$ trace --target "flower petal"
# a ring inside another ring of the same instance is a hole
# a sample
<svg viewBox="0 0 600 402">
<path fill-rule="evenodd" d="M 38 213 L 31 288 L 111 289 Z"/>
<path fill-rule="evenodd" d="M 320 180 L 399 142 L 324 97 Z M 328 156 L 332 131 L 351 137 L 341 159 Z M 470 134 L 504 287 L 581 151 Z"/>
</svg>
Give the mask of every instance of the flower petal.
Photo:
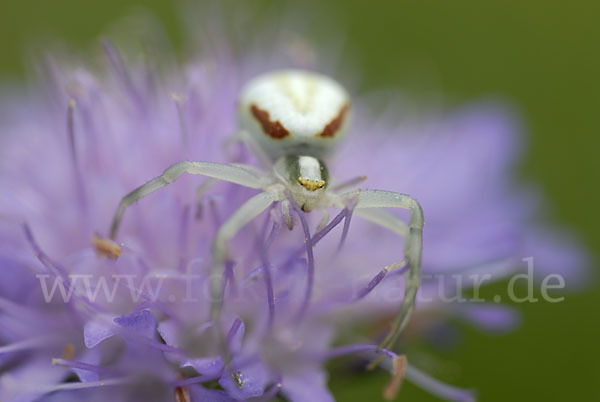
<svg viewBox="0 0 600 402">
<path fill-rule="evenodd" d="M 213 390 L 207 389 L 199 385 L 189 386 L 191 398 L 195 402 L 236 402 L 236 399 L 232 398 L 226 392 L 218 390 Z"/>
<path fill-rule="evenodd" d="M 104 340 L 114 335 L 118 332 L 118 327 L 111 323 L 111 317 L 105 314 L 101 314 L 92 320 L 85 323 L 84 328 L 84 342 L 86 347 L 90 348 L 94 347 Z"/>
<path fill-rule="evenodd" d="M 219 380 L 219 384 L 232 396 L 237 399 L 241 400 L 262 395 L 270 378 L 269 371 L 263 363 L 259 360 L 247 363 L 246 357 L 239 356 L 235 358 Z"/>
<path fill-rule="evenodd" d="M 301 372 L 285 376 L 282 382 L 282 393 L 292 402 L 333 402 L 334 399 L 327 387 L 326 383 L 327 379 L 325 372 L 317 367 L 311 368 L 304 368 Z"/>
<path fill-rule="evenodd" d="M 125 314 L 115 318 L 114 322 L 123 328 L 127 329 L 149 338 L 153 338 L 156 325 L 156 320 L 150 311 L 146 310 L 129 314 Z"/>
<path fill-rule="evenodd" d="M 191 359 L 184 362 L 180 367 L 191 367 L 195 369 L 200 375 L 208 377 L 219 376 L 223 370 L 224 364 L 223 359 L 219 356 L 215 357 L 194 359 Z"/>
</svg>

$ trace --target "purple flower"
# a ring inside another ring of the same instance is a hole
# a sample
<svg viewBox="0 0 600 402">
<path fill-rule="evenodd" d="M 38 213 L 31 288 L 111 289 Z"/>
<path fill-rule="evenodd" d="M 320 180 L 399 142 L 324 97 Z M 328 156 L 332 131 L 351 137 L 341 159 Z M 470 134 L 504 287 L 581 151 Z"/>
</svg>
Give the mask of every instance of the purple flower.
<svg viewBox="0 0 600 402">
<path fill-rule="evenodd" d="M 103 42 L 104 68 L 78 63 L 50 61 L 43 70 L 48 81 L 31 95 L 3 100 L 0 145 L 0 258 L 4 279 L 0 284 L 0 400 L 205 401 L 268 400 L 278 394 L 291 401 L 333 401 L 323 366 L 328 359 L 355 353 L 368 361 L 376 356 L 377 337 L 366 342 L 360 334 L 347 335 L 355 323 L 374 323 L 396 312 L 403 296 L 402 268 L 387 271 L 382 268 L 401 259 L 402 239 L 390 231 L 353 218 L 344 247 L 337 252 L 345 210 L 318 235 L 316 213 L 300 214 L 293 231 L 288 231 L 277 206 L 258 217 L 230 242 L 221 323 L 211 322 L 209 293 L 211 261 L 210 246 L 220 224 L 257 191 L 222 182 L 209 188 L 206 178 L 187 176 L 131 206 L 123 221 L 118 246 L 105 240 L 114 210 L 123 195 L 181 160 L 258 163 L 244 145 L 229 140 L 236 129 L 236 100 L 240 86 L 259 72 L 296 64 L 282 55 L 276 63 L 277 47 L 236 57 L 220 42 L 184 67 L 159 68 L 157 60 L 125 62 L 111 42 Z M 347 140 L 329 163 L 333 178 L 341 181 L 367 175 L 361 187 L 409 193 L 421 202 L 426 216 L 423 262 L 424 277 L 417 311 L 436 310 L 448 318 L 459 317 L 486 329 L 498 331 L 514 327 L 519 322 L 513 311 L 494 304 L 441 303 L 440 290 L 449 297 L 459 292 L 456 282 L 439 280 L 489 274 L 492 281 L 526 269 L 523 258 L 534 256 L 538 278 L 557 273 L 570 285 L 584 280 L 584 254 L 565 232 L 534 227 L 531 220 L 539 204 L 533 193 L 514 188 L 508 177 L 520 147 L 518 123 L 512 112 L 496 104 L 480 104 L 444 115 L 430 113 L 419 119 L 394 116 L 401 104 L 392 102 L 388 112 L 375 117 L 359 96 L 353 104 L 355 118 Z M 397 353 L 386 350 L 382 366 L 445 399 L 472 400 L 471 393 L 442 384 L 410 365 L 399 370 Z M 308 225 L 314 246 L 315 271 L 310 305 L 303 305 L 309 267 L 305 253 L 303 224 Z M 351 342 L 334 347 L 337 338 Z"/>
</svg>

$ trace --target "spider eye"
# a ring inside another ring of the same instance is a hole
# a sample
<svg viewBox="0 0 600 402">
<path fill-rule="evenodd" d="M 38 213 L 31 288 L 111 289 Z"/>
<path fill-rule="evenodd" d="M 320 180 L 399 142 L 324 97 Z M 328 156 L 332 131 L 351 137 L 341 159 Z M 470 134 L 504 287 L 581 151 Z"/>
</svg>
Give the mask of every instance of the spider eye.
<svg viewBox="0 0 600 402">
<path fill-rule="evenodd" d="M 300 178 L 299 176 L 298 181 L 303 187 L 309 191 L 315 191 L 324 187 L 325 187 L 326 183 L 324 180 L 320 179 L 309 179 L 301 177 Z"/>
</svg>

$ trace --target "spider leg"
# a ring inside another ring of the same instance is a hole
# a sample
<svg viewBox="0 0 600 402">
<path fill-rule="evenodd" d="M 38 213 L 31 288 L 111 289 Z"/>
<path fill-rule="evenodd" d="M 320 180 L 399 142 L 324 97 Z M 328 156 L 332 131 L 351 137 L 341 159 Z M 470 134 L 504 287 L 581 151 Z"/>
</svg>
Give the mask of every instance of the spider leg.
<svg viewBox="0 0 600 402">
<path fill-rule="evenodd" d="M 196 208 L 195 219 L 202 219 L 203 211 L 203 197 L 210 188 L 220 180 L 210 177 L 196 188 Z M 255 166 L 242 164 L 243 163 L 229 163 L 228 166 L 237 166 L 242 168 L 246 170 L 250 173 L 254 174 L 258 177 L 262 177 L 265 175 L 263 171 Z"/>
<path fill-rule="evenodd" d="M 358 201 L 355 208 L 358 214 L 367 219 L 382 226 L 393 230 L 398 233 L 406 236 L 404 251 L 405 259 L 409 265 L 405 281 L 405 292 L 401 308 L 388 334 L 377 349 L 387 349 L 393 345 L 407 324 L 415 307 L 415 298 L 420 284 L 421 274 L 422 232 L 424 222 L 422 209 L 418 202 L 408 195 L 392 192 L 376 190 L 364 190 L 359 193 Z M 400 224 L 397 218 L 389 219 L 392 215 L 378 208 L 401 208 L 410 210 L 410 220 L 408 228 L 404 225 Z M 356 193 L 348 193 L 349 196 Z M 378 363 L 377 359 L 374 364 Z"/>
<path fill-rule="evenodd" d="M 124 212 L 127 207 L 136 201 L 176 180 L 180 176 L 184 173 L 197 174 L 238 184 L 247 187 L 259 189 L 263 189 L 268 185 L 266 177 L 258 175 L 255 169 L 250 167 L 247 168 L 239 164 L 225 164 L 206 162 L 183 161 L 172 165 L 165 170 L 163 174 L 153 179 L 142 185 L 123 197 L 119 204 L 111 225 L 110 234 L 111 240 L 116 237 L 117 231 Z"/>
<path fill-rule="evenodd" d="M 403 221 L 387 211 L 388 210 L 377 208 L 363 208 L 361 209 L 355 209 L 354 213 L 364 219 L 388 229 L 404 237 L 408 236 L 409 232 L 409 226 Z"/>
<path fill-rule="evenodd" d="M 265 152 L 253 137 L 245 130 L 239 130 L 231 137 L 225 142 L 225 146 L 226 150 L 229 150 L 232 144 L 236 142 L 241 142 L 245 144 L 251 152 L 258 160 L 263 167 L 272 166 L 273 162 L 272 160 Z"/>
<path fill-rule="evenodd" d="M 214 323 L 218 322 L 221 309 L 222 296 L 225 266 L 225 262 L 227 255 L 227 242 L 242 228 L 270 206 L 274 202 L 282 200 L 284 198 L 282 189 L 275 185 L 269 188 L 265 191 L 254 196 L 247 201 L 229 217 L 227 221 L 220 227 L 215 237 L 212 248 L 212 256 L 213 262 L 210 281 L 211 299 L 211 314 Z"/>
<path fill-rule="evenodd" d="M 290 206 L 290 201 L 288 199 L 284 199 L 281 204 L 282 213 L 283 219 L 287 227 L 290 231 L 293 230 L 294 225 L 294 221 L 290 211 L 291 205 Z"/>
<path fill-rule="evenodd" d="M 354 178 L 353 178 L 344 182 L 337 184 L 334 185 L 331 190 L 338 193 L 343 190 L 346 190 L 355 186 L 367 179 L 367 177 L 365 176 L 359 176 Z"/>
<path fill-rule="evenodd" d="M 321 216 L 321 220 L 320 220 L 315 232 L 316 233 L 320 232 L 329 223 L 330 215 L 328 211 L 324 208 L 320 207 L 317 210 Z"/>
</svg>

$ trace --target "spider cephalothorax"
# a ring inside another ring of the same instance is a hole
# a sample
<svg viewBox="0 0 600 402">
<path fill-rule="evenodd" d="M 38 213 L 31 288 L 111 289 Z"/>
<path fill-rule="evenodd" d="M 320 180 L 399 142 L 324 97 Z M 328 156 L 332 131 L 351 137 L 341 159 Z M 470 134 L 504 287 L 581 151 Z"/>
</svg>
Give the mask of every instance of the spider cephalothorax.
<svg viewBox="0 0 600 402">
<path fill-rule="evenodd" d="M 273 167 L 274 174 L 287 188 L 296 202 L 305 212 L 309 212 L 324 201 L 322 199 L 326 192 L 329 181 L 328 171 L 325 164 L 322 160 L 311 156 L 301 155 L 289 155 L 278 158 Z"/>
</svg>

